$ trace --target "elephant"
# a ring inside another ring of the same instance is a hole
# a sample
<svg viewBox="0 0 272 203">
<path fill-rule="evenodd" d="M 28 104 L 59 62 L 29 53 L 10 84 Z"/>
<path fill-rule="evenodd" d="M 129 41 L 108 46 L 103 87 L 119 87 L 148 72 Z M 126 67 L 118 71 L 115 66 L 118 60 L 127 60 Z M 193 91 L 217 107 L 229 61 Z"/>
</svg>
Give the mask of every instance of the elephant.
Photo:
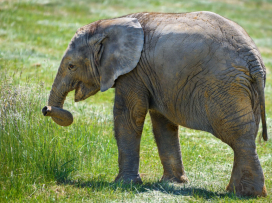
<svg viewBox="0 0 272 203">
<path fill-rule="evenodd" d="M 230 191 L 235 191 L 237 195 L 246 196 L 266 196 L 267 192 L 265 184 L 264 174 L 257 154 L 255 141 L 261 119 L 262 123 L 262 137 L 266 142 L 268 138 L 265 109 L 265 96 L 264 92 L 266 76 L 266 69 L 258 49 L 253 41 L 242 27 L 232 21 L 212 12 L 204 12 L 178 13 L 174 14 L 166 13 L 136 13 L 110 19 L 99 20 L 79 28 L 71 40 L 62 59 L 49 96 L 48 103 L 42 110 L 43 116 L 50 116 L 58 125 L 67 126 L 73 122 L 73 115 L 68 111 L 63 109 L 63 104 L 68 92 L 75 90 L 75 102 L 84 100 L 100 91 L 103 92 L 115 87 L 115 95 L 113 112 L 114 120 L 114 131 L 118 149 L 119 173 L 114 181 L 142 183 L 139 173 L 139 153 L 141 136 L 146 115 L 150 114 L 155 139 L 163 168 L 163 174 L 161 180 L 180 183 L 188 182 L 183 164 L 178 133 L 178 126 L 209 132 L 232 148 L 234 152 L 234 160 L 231 178 L 225 190 Z"/>
</svg>

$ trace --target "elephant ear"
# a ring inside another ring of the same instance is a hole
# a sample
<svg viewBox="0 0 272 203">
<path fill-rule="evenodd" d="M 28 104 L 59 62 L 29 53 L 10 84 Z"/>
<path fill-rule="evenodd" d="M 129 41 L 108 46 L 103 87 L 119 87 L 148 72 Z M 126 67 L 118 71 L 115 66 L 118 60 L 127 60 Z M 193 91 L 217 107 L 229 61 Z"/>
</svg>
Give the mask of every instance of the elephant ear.
<svg viewBox="0 0 272 203">
<path fill-rule="evenodd" d="M 100 22 L 96 34 L 92 38 L 94 50 L 94 60 L 100 75 L 100 88 L 101 92 L 106 91 L 114 85 L 114 81 L 120 76 L 125 74 L 133 70 L 137 65 L 139 61 L 143 47 L 144 39 L 144 35 L 143 30 L 140 24 L 136 18 L 118 18 L 116 19 L 104 20 Z"/>
</svg>

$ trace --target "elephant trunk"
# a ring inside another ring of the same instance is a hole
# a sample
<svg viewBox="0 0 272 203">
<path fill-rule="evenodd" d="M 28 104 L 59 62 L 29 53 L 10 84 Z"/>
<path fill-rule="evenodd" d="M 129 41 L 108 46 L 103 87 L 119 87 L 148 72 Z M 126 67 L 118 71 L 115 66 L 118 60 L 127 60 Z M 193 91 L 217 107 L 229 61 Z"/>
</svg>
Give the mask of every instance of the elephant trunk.
<svg viewBox="0 0 272 203">
<path fill-rule="evenodd" d="M 59 85 L 59 80 L 60 82 L 59 73 L 56 77 L 51 89 L 49 98 L 48 102 L 48 106 L 45 106 L 42 110 L 43 115 L 46 116 L 50 116 L 53 120 L 55 122 L 59 125 L 63 126 L 67 126 L 71 125 L 73 121 L 73 117 L 71 113 L 68 111 L 63 109 L 63 104 L 65 100 L 68 93 L 68 91 L 62 91 L 62 93 L 59 92 L 59 89 L 66 89 L 65 86 L 66 85 Z"/>
<path fill-rule="evenodd" d="M 44 116 L 50 116 L 53 120 L 55 122 L 59 125 L 63 126 L 67 126 L 71 125 L 73 121 L 73 117 L 71 113 L 68 111 L 61 108 L 56 107 L 52 106 L 45 106 L 42 110 L 42 114 L 43 112 Z"/>
</svg>

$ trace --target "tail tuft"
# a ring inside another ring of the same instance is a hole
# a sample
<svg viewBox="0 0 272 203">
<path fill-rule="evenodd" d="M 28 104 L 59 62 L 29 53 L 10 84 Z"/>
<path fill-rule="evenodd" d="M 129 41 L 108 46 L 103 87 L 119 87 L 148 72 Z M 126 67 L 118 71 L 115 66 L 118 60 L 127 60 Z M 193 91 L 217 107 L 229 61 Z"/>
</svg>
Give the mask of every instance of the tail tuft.
<svg viewBox="0 0 272 203">
<path fill-rule="evenodd" d="M 264 141 L 268 141 L 267 129 L 266 125 L 264 128 L 263 126 L 262 136 L 264 140 Z"/>
</svg>

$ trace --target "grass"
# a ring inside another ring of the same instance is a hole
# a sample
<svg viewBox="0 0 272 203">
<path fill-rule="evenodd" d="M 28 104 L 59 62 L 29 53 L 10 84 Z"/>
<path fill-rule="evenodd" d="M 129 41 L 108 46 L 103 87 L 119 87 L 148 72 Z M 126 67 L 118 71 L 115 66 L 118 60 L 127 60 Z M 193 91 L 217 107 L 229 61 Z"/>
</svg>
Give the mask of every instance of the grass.
<svg viewBox="0 0 272 203">
<path fill-rule="evenodd" d="M 228 183 L 232 169 L 233 153 L 229 147 L 210 134 L 180 127 L 180 140 L 185 168 L 190 184 L 181 184 L 159 183 L 162 172 L 162 168 L 151 130 L 150 118 L 147 117 L 141 141 L 140 168 L 143 185 L 129 185 L 112 183 L 118 171 L 118 156 L 116 142 L 113 135 L 113 124 L 112 113 L 114 89 L 96 95 L 80 103 L 73 103 L 73 93 L 70 93 L 64 106 L 72 112 L 75 119 L 74 124 L 66 128 L 58 126 L 49 119 L 42 116 L 41 109 L 47 102 L 48 94 L 62 56 L 71 38 L 79 27 L 102 18 L 109 18 L 140 11 L 172 12 L 187 12 L 201 10 L 207 10 L 215 12 L 235 21 L 243 26 L 259 47 L 268 71 L 266 89 L 266 104 L 268 128 L 270 136 L 272 129 L 272 39 L 271 14 L 272 0 L 219 1 L 211 0 L 196 0 L 186 1 L 170 0 L 124 1 L 120 0 L 88 1 L 60 1 L 22 0 L 18 1 L 0 1 L 0 161 L 0 202 L 51 202 L 55 201 L 60 202 L 88 201 L 93 202 L 193 202 L 197 201 L 230 202 L 267 202 L 272 201 L 272 141 L 257 143 L 257 149 L 266 179 L 266 184 L 269 195 L 265 198 L 241 198 L 225 191 L 225 187 Z"/>
</svg>

